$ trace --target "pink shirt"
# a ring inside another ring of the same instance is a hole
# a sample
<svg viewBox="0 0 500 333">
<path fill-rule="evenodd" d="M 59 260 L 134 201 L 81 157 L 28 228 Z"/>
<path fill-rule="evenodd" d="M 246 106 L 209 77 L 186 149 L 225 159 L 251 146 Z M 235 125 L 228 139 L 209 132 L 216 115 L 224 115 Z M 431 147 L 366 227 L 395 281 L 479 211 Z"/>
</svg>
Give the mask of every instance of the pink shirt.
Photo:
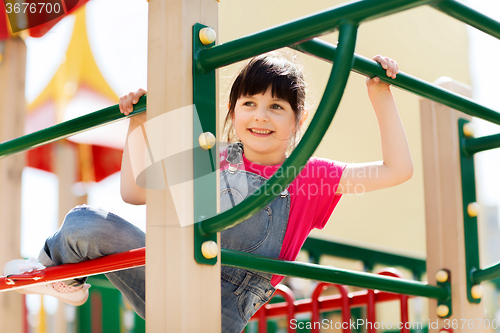
<svg viewBox="0 0 500 333">
<path fill-rule="evenodd" d="M 288 189 L 290 196 L 290 210 L 288 223 L 284 239 L 279 258 L 285 260 L 294 261 L 311 230 L 315 228 L 319 229 L 323 229 L 342 195 L 335 194 L 343 171 L 348 164 L 321 158 L 311 157 L 296 179 L 293 180 Z M 267 179 L 271 177 L 281 165 L 265 166 L 250 162 L 243 154 L 244 165 L 239 168 L 259 175 Z M 283 278 L 283 276 L 277 275 L 272 275 L 271 284 L 275 287 Z M 221 160 L 221 170 L 227 168 L 227 163 L 224 156 Z"/>
</svg>

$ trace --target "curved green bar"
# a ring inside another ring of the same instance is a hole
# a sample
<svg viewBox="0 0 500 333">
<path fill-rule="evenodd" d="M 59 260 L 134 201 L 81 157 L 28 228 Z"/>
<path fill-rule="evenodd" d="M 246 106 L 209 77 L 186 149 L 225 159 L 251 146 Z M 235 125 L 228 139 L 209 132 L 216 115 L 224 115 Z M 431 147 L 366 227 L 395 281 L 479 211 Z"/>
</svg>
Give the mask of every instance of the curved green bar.
<svg viewBox="0 0 500 333">
<path fill-rule="evenodd" d="M 4 157 L 13 154 L 17 153 L 50 143 L 79 133 L 88 130 L 126 118 L 146 111 L 146 96 L 142 96 L 134 107 L 134 112 L 125 117 L 119 110 L 118 104 L 88 114 L 47 128 L 0 144 L 0 156 Z"/>
<path fill-rule="evenodd" d="M 486 268 L 474 271 L 472 274 L 472 279 L 474 284 L 478 284 L 485 281 L 489 281 L 494 280 L 500 277 L 500 263 L 496 263 L 496 264 Z"/>
<path fill-rule="evenodd" d="M 465 140 L 464 146 L 465 152 L 467 155 L 471 156 L 476 153 L 491 149 L 500 148 L 500 134 L 496 134 L 487 136 L 470 139 Z"/>
<path fill-rule="evenodd" d="M 232 266 L 252 270 L 281 275 L 308 279 L 331 283 L 348 285 L 409 295 L 425 297 L 446 301 L 451 295 L 449 289 L 429 285 L 421 282 L 390 277 L 329 267 L 313 264 L 287 261 L 269 258 L 248 253 L 225 249 L 221 249 L 221 260 L 223 265 Z"/>
<path fill-rule="evenodd" d="M 354 52 L 357 29 L 356 25 L 349 23 L 345 23 L 340 26 L 339 33 L 339 51 L 335 57 L 335 62 L 322 99 L 313 119 L 310 124 L 299 145 L 292 154 L 266 183 L 265 183 L 252 195 L 236 206 L 220 214 L 197 223 L 202 234 L 214 233 L 231 227 L 251 217 L 272 201 L 300 172 L 321 141 L 334 116 L 344 91 L 350 71 Z M 276 186 L 279 190 L 273 190 Z"/>
<path fill-rule="evenodd" d="M 362 0 L 348 3 L 292 21 L 288 23 L 207 49 L 200 52 L 197 58 L 197 65 L 201 72 L 209 72 L 217 68 L 273 50 L 307 40 L 320 35 L 335 31 L 342 21 L 349 21 L 358 23 L 412 8 L 431 2 L 433 0 Z"/>
<path fill-rule="evenodd" d="M 500 22 L 497 21 L 483 14 L 472 9 L 465 5 L 454 0 L 443 0 L 431 5 L 442 12 L 484 32 L 500 40 Z"/>
<path fill-rule="evenodd" d="M 370 77 L 377 76 L 382 80 L 408 91 L 440 103 L 475 117 L 481 118 L 500 125 L 500 113 L 483 106 L 477 103 L 471 99 L 429 83 L 407 74 L 400 72 L 395 79 L 387 77 L 383 68 L 374 61 L 367 58 L 355 54 L 353 69 L 356 72 Z M 318 39 L 314 39 L 295 46 L 293 48 L 305 53 L 313 55 L 330 62 L 338 51 L 336 46 Z"/>
</svg>

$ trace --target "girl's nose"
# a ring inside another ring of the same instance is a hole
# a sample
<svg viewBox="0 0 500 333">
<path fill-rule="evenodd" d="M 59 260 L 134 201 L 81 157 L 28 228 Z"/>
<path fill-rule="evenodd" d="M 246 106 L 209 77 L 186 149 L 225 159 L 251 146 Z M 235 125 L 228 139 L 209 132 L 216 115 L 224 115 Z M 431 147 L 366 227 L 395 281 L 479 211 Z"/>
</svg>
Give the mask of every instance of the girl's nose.
<svg viewBox="0 0 500 333">
<path fill-rule="evenodd" d="M 254 120 L 256 121 L 265 122 L 269 121 L 268 115 L 266 109 L 262 107 L 258 107 L 255 112 L 254 115 Z"/>
</svg>

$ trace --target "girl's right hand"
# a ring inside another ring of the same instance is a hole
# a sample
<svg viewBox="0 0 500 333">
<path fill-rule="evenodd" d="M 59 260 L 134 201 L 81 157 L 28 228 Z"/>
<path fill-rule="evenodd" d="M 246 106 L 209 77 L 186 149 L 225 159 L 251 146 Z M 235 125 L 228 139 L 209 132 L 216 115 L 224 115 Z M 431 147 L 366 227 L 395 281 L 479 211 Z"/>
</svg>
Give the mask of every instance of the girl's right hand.
<svg viewBox="0 0 500 333">
<path fill-rule="evenodd" d="M 146 95 L 146 90 L 140 88 L 135 92 L 131 92 L 121 97 L 120 96 L 119 105 L 120 112 L 127 116 L 128 115 L 133 111 L 133 105 L 136 104 L 141 96 Z M 132 118 L 143 118 L 140 120 L 146 120 L 146 113 L 140 113 L 142 114 L 136 116 Z"/>
</svg>

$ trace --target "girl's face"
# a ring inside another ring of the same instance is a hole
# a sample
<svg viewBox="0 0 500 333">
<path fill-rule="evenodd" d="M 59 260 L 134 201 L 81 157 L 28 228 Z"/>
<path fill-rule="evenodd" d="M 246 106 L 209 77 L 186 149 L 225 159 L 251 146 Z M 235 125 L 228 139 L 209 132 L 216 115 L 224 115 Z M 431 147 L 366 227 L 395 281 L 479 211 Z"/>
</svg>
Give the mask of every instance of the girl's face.
<svg viewBox="0 0 500 333">
<path fill-rule="evenodd" d="M 286 101 L 272 96 L 271 87 L 269 87 L 265 93 L 251 96 L 241 96 L 236 103 L 233 116 L 233 124 L 238 137 L 244 145 L 244 149 L 245 157 L 252 162 L 264 165 L 273 165 L 281 163 L 286 159 L 285 153 L 288 147 L 290 139 L 293 137 L 295 129 L 295 113 L 290 104 Z"/>
</svg>

